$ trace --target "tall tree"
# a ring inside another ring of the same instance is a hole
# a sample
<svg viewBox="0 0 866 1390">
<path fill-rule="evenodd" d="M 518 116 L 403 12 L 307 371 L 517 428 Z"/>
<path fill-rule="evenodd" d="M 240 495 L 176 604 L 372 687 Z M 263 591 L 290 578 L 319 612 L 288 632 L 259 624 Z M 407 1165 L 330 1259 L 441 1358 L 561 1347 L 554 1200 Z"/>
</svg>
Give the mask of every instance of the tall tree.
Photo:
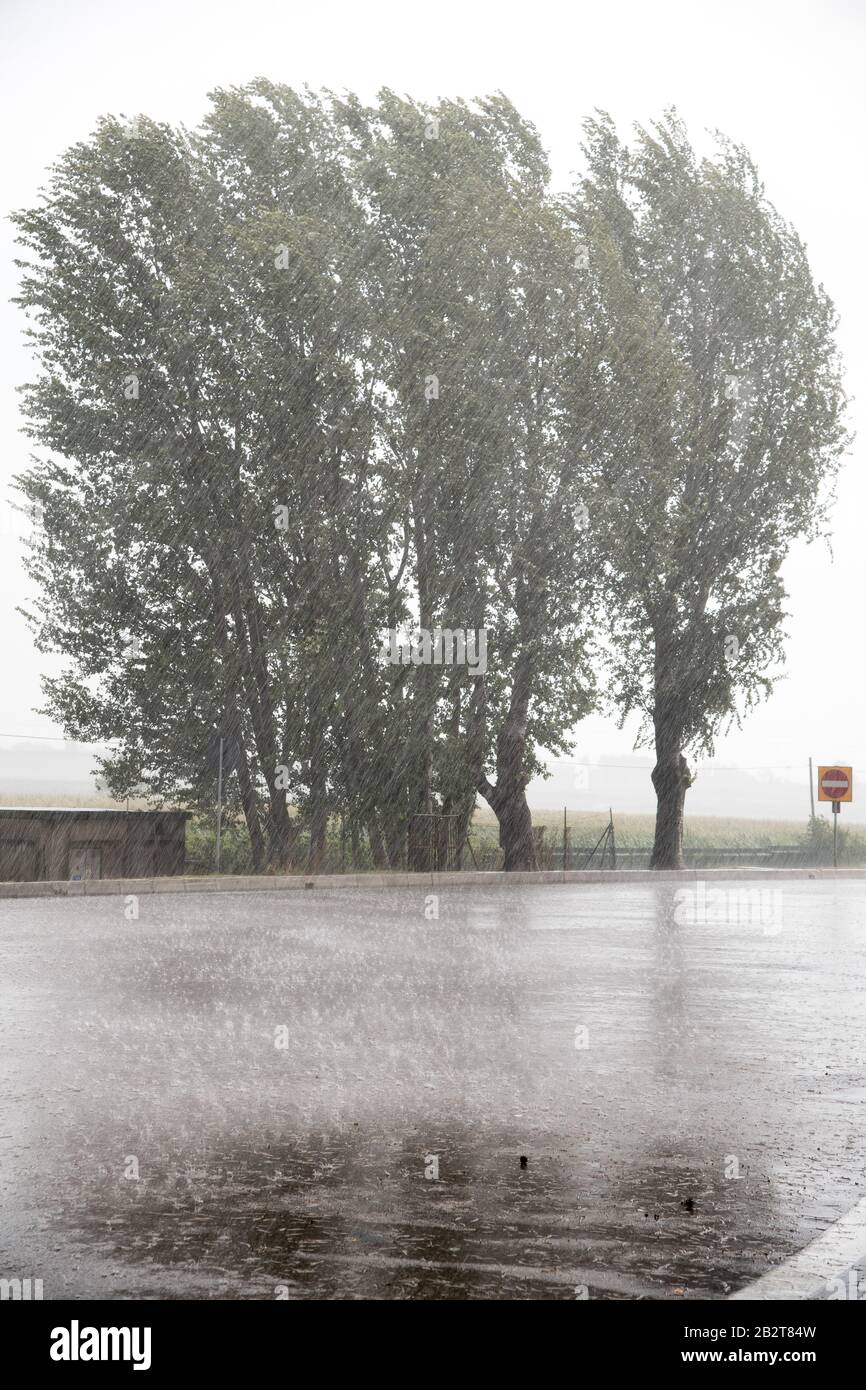
<svg viewBox="0 0 866 1390">
<path fill-rule="evenodd" d="M 550 170 L 537 133 L 504 98 L 421 106 L 385 92 L 374 109 L 347 103 L 345 117 L 356 162 L 357 182 L 381 242 L 375 265 L 382 282 L 387 476 L 411 550 L 411 607 L 422 629 L 482 628 L 488 636 L 488 673 L 423 666 L 401 675 L 399 687 L 408 692 L 408 717 L 403 755 L 410 820 L 418 822 L 435 810 L 456 815 L 462 835 L 479 791 L 497 815 L 506 869 L 535 867 L 536 857 L 525 785 L 540 766 L 538 749 L 556 751 L 591 699 L 585 651 L 590 566 L 586 546 L 576 542 L 581 466 L 559 430 L 566 394 L 591 377 L 589 354 L 574 374 L 574 354 L 590 344 L 584 330 L 584 276 L 576 269 L 574 239 L 548 192 Z M 413 867 L 425 867 L 426 834 L 409 850 Z"/>
<path fill-rule="evenodd" d="M 596 381 L 595 398 L 606 424 L 593 443 L 592 529 L 600 552 L 609 606 L 613 687 L 623 713 L 638 710 L 657 753 L 652 777 L 658 804 L 652 865 L 659 868 L 682 868 L 683 806 L 692 777 L 687 752 L 710 752 L 718 729 L 770 690 L 783 649 L 784 589 L 779 571 L 793 541 L 820 532 L 845 437 L 834 311 L 825 291 L 813 281 L 802 242 L 770 204 L 746 150 L 721 138 L 715 158 L 697 158 L 679 119 L 672 113 L 650 131 L 638 129 L 632 149 L 622 144 L 606 115 L 586 124 L 588 173 L 571 206 L 574 220 L 590 251 L 590 267 L 604 307 L 606 369 Z"/>
<path fill-rule="evenodd" d="M 72 148 L 55 168 L 42 205 L 17 217 L 26 250 L 21 300 L 30 313 L 42 377 L 24 394 L 32 435 L 50 453 L 20 479 L 23 491 L 45 507 L 45 530 L 30 563 L 41 593 L 31 616 L 39 642 L 71 658 L 65 676 L 47 684 L 48 708 L 74 734 L 121 740 L 107 768 L 116 792 L 141 779 L 157 795 L 201 793 L 200 759 L 216 726 L 235 732 L 240 744 L 239 789 L 254 852 L 278 864 L 290 863 L 296 829 L 287 812 L 287 792 L 309 800 L 321 841 L 323 730 L 303 719 L 315 673 L 304 656 L 338 649 L 342 594 L 365 577 L 376 508 L 366 476 L 372 454 L 370 332 L 358 283 L 366 260 L 363 217 L 343 174 L 323 104 L 260 82 L 243 91 L 217 93 L 205 129 L 191 138 L 142 120 L 132 132 L 115 120 L 103 121 L 95 137 Z M 132 666 L 124 647 L 136 642 Z"/>
</svg>

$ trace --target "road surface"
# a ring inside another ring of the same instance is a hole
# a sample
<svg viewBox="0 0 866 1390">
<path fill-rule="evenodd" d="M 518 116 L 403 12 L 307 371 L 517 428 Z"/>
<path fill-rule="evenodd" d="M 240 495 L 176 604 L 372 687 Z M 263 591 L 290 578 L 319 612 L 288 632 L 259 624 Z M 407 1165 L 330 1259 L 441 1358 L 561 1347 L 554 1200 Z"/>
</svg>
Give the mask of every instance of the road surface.
<svg viewBox="0 0 866 1390">
<path fill-rule="evenodd" d="M 45 1298 L 721 1299 L 746 1289 L 851 1214 L 840 1260 L 863 1270 L 856 1204 L 866 1196 L 866 882 L 711 883 L 704 892 L 670 883 L 427 889 L 334 889 L 272 893 L 0 901 L 0 1277 L 41 1279 Z"/>
</svg>

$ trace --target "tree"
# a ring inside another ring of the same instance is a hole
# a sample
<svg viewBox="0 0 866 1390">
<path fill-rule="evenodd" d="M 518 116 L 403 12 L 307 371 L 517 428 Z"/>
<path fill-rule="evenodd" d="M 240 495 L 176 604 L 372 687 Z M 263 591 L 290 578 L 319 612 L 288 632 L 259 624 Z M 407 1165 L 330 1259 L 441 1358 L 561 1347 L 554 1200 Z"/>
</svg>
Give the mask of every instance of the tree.
<svg viewBox="0 0 866 1390">
<path fill-rule="evenodd" d="M 720 138 L 716 158 L 698 159 L 677 116 L 671 113 L 649 132 L 639 129 L 632 150 L 620 142 L 608 116 L 586 123 L 588 173 L 571 205 L 575 225 L 586 240 L 604 311 L 607 362 L 594 391 L 608 423 L 593 445 L 592 526 L 601 556 L 610 617 L 611 672 L 620 709 L 641 712 L 657 753 L 652 777 L 658 803 L 652 866 L 681 868 L 684 799 L 692 778 L 685 754 L 711 750 L 718 729 L 772 689 L 774 664 L 782 659 L 784 596 L 780 567 L 795 537 L 816 537 L 824 522 L 834 475 L 846 443 L 834 311 L 826 293 L 812 281 L 804 246 L 771 205 L 746 150 Z"/>
<path fill-rule="evenodd" d="M 116 795 L 142 780 L 156 796 L 206 797 L 200 769 L 214 728 L 230 731 L 240 740 L 239 791 L 256 862 L 290 863 L 298 829 L 287 814 L 286 791 L 310 798 L 319 842 L 326 793 L 320 781 L 322 730 L 302 719 L 315 676 L 304 655 L 339 650 L 340 598 L 365 578 L 376 510 L 367 480 L 373 445 L 369 328 L 358 278 L 366 261 L 364 221 L 342 172 L 322 103 L 261 82 L 242 92 L 217 93 L 204 131 L 193 137 L 141 120 L 133 133 L 116 120 L 103 120 L 95 137 L 70 149 L 53 172 L 42 206 L 18 215 L 19 237 L 28 251 L 20 298 L 30 315 L 43 375 L 24 395 L 32 436 L 50 453 L 19 480 L 25 494 L 45 507 L 45 529 L 29 564 L 41 595 L 30 617 L 40 645 L 66 653 L 72 663 L 60 680 L 46 683 L 49 709 L 73 735 L 121 740 L 105 769 Z"/>
<path fill-rule="evenodd" d="M 372 110 L 350 102 L 344 109 L 357 170 L 355 179 L 381 243 L 374 262 L 381 284 L 384 383 L 387 395 L 386 475 L 398 522 L 394 563 L 411 554 L 409 603 L 423 629 L 482 628 L 488 638 L 488 673 L 423 666 L 401 674 L 398 687 L 407 694 L 402 755 L 409 819 L 440 809 L 457 815 L 461 834 L 480 791 L 497 815 L 506 869 L 537 867 L 525 785 L 540 767 L 537 749 L 560 750 L 567 731 L 592 701 L 585 642 L 591 565 L 579 531 L 581 461 L 567 446 L 560 428 L 565 396 L 591 376 L 591 354 L 574 370 L 574 354 L 586 348 L 584 276 L 576 269 L 574 239 L 548 192 L 550 171 L 537 134 L 503 97 L 423 107 L 385 92 Z M 409 850 L 412 867 L 426 867 L 426 836 Z"/>
</svg>

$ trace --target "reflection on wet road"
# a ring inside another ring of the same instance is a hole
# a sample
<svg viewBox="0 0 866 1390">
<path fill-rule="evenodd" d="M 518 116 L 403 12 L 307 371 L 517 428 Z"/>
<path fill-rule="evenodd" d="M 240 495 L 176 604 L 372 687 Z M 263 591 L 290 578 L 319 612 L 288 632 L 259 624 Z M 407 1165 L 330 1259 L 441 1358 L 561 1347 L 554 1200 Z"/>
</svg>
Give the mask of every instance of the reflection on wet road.
<svg viewBox="0 0 866 1390">
<path fill-rule="evenodd" d="M 376 1298 L 722 1298 L 804 1245 L 866 1194 L 866 1010 L 866 884 L 783 881 L 772 918 L 729 900 L 719 910 L 684 913 L 673 884 L 440 889 L 436 920 L 424 888 L 141 897 L 138 920 L 126 920 L 123 897 L 0 902 L 0 1203 L 0 1276 L 43 1278 L 45 1297 Z"/>
</svg>

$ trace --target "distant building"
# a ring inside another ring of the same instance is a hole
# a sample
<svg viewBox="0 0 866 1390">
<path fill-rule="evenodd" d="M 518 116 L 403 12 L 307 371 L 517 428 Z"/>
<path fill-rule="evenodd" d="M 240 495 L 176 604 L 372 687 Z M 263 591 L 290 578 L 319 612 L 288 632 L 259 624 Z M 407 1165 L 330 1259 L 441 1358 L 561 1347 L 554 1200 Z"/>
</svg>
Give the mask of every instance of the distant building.
<svg viewBox="0 0 866 1390">
<path fill-rule="evenodd" d="M 65 808 L 15 808 L 0 808 L 0 881 L 73 880 L 169 876 L 183 874 L 185 866 L 185 828 L 190 811 L 135 811 Z"/>
</svg>

